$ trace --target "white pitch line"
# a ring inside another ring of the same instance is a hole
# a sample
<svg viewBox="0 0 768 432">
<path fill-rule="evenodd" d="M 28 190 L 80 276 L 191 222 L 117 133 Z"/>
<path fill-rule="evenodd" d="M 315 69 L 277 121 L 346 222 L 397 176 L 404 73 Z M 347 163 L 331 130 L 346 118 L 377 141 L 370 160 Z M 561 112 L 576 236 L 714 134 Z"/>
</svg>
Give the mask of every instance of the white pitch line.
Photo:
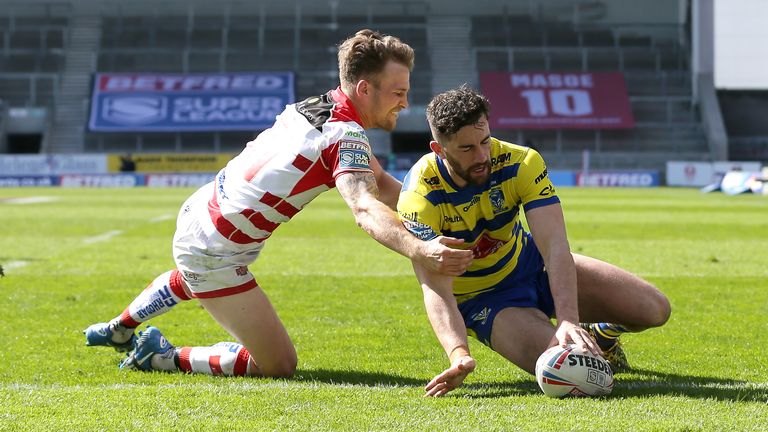
<svg viewBox="0 0 768 432">
<path fill-rule="evenodd" d="M 27 261 L 11 261 L 4 264 L 2 264 L 2 266 L 5 271 L 20 268 L 25 266 L 30 263 Z"/>
<path fill-rule="evenodd" d="M 155 223 L 173 219 L 174 216 L 170 214 L 166 214 L 150 219 L 149 222 L 151 223 Z"/>
<path fill-rule="evenodd" d="M 41 196 L 36 197 L 25 197 L 4 199 L 0 200 L 0 203 L 13 204 L 33 204 L 49 202 L 56 201 L 59 199 L 55 197 Z"/>
<path fill-rule="evenodd" d="M 114 230 L 92 237 L 85 238 L 83 241 L 86 244 L 90 244 L 107 241 L 110 239 L 123 233 L 123 231 L 118 230 Z"/>
</svg>

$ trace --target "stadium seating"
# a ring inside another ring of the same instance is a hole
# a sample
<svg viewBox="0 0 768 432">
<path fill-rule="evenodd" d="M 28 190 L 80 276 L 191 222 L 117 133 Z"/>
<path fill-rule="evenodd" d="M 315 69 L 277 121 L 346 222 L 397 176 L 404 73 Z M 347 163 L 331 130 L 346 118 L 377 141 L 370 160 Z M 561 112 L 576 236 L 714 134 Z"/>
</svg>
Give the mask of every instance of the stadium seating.
<svg viewBox="0 0 768 432">
<path fill-rule="evenodd" d="M 87 115 L 90 88 L 82 76 L 96 72 L 207 72 L 294 71 L 296 98 L 301 99 L 337 85 L 335 45 L 364 26 L 397 35 L 415 47 L 417 59 L 411 82 L 411 104 L 423 108 L 437 89 L 466 82 L 477 85 L 479 71 L 623 71 L 637 127 L 623 131 L 589 130 L 498 130 L 494 134 L 512 141 L 534 145 L 563 168 L 578 168 L 583 150 L 591 150 L 596 166 L 663 169 L 665 159 L 708 159 L 707 140 L 693 99 L 686 30 L 675 17 L 664 23 L 635 22 L 629 15 L 619 22 L 606 19 L 609 3 L 554 1 L 552 7 L 543 8 L 537 1 L 522 6 L 498 1 L 471 5 L 456 1 L 441 3 L 413 0 L 393 2 L 354 2 L 350 0 L 323 2 L 242 2 L 227 0 L 217 3 L 170 1 L 101 2 L 95 10 L 85 10 L 72 1 L 13 3 L 0 14 L 0 98 L 9 106 L 59 106 L 54 129 L 57 140 L 47 151 L 82 152 L 166 151 L 234 151 L 255 133 L 93 133 L 79 127 Z M 451 25 L 459 25 L 462 19 L 467 22 L 469 60 L 455 65 L 446 61 Z M 96 38 L 91 60 L 87 51 L 92 36 Z M 59 125 L 74 122 L 78 134 Z M 643 157 L 625 157 L 633 152 Z"/>
</svg>

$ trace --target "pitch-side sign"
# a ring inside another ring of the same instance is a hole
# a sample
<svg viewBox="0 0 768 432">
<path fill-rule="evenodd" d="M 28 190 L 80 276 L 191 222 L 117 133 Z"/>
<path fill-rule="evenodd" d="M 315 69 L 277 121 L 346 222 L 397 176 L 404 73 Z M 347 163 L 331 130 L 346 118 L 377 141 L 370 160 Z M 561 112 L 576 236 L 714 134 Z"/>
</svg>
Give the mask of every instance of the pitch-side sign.
<svg viewBox="0 0 768 432">
<path fill-rule="evenodd" d="M 482 92 L 488 97 L 492 107 L 490 115 L 491 128 L 518 129 L 603 129 L 634 128 L 634 122 L 623 75 L 615 72 L 603 73 L 574 72 L 570 73 L 535 72 L 488 72 L 480 74 Z"/>
<path fill-rule="evenodd" d="M 180 74 L 152 74 L 148 73 L 118 74 L 108 73 L 95 75 L 89 125 L 90 130 L 110 132 L 210 131 L 241 130 L 254 131 L 270 127 L 285 105 L 294 102 L 294 76 L 292 72 L 272 72 L 266 73 Z"/>
</svg>

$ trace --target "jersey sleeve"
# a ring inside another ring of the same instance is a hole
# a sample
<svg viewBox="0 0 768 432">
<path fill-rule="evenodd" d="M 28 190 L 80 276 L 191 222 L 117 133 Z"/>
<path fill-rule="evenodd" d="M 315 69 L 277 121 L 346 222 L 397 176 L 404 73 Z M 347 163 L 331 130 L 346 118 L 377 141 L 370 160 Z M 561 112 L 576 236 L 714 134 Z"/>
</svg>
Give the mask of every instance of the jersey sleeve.
<svg viewBox="0 0 768 432">
<path fill-rule="evenodd" d="M 547 168 L 543 159 L 539 153 L 533 149 L 529 149 L 521 163 L 518 174 L 518 181 L 516 187 L 518 193 L 524 210 L 528 211 L 538 207 L 555 204 L 560 202 L 553 185 L 548 175 Z"/>
<path fill-rule="evenodd" d="M 406 229 L 419 239 L 427 241 L 435 238 L 441 234 L 440 229 L 440 224 L 441 218 L 439 209 L 427 200 L 424 196 L 412 191 L 406 190 L 401 192 L 397 206 L 398 214 Z"/>
<path fill-rule="evenodd" d="M 373 157 L 371 148 L 368 142 L 368 138 L 363 130 L 356 130 L 348 129 L 345 133 L 338 141 L 330 146 L 324 153 L 325 162 L 330 168 L 334 179 L 343 173 L 356 171 L 361 172 L 373 172 L 370 163 L 371 157 Z"/>
</svg>

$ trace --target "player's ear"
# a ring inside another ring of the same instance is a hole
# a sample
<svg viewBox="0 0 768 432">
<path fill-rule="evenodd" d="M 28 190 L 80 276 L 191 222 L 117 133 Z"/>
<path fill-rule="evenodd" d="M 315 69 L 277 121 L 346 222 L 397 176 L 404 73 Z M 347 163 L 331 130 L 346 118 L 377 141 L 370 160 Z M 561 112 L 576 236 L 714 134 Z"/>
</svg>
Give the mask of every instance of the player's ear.
<svg viewBox="0 0 768 432">
<path fill-rule="evenodd" d="M 366 96 L 368 95 L 370 83 L 366 80 L 359 80 L 357 83 L 355 90 L 357 95 L 361 97 Z"/>
<path fill-rule="evenodd" d="M 440 144 L 436 141 L 434 141 L 434 140 L 430 142 L 430 149 L 436 154 L 442 156 L 442 148 Z"/>
</svg>

